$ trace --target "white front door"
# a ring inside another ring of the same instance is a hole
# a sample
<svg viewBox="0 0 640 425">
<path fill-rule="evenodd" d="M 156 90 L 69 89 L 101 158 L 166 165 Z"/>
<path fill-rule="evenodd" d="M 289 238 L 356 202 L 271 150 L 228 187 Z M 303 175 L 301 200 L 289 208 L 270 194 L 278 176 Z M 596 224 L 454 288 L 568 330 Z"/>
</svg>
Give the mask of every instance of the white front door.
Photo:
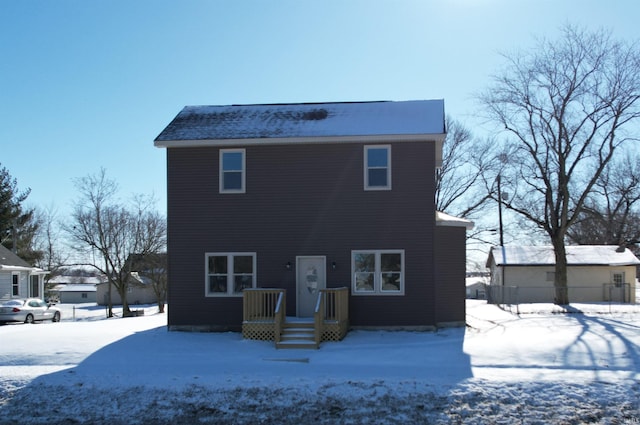
<svg viewBox="0 0 640 425">
<path fill-rule="evenodd" d="M 303 257 L 297 257 L 297 265 L 296 269 L 297 273 L 296 279 L 297 287 L 297 317 L 313 317 L 317 300 L 320 289 L 326 288 L 326 258 L 323 256 L 305 256 Z"/>
</svg>

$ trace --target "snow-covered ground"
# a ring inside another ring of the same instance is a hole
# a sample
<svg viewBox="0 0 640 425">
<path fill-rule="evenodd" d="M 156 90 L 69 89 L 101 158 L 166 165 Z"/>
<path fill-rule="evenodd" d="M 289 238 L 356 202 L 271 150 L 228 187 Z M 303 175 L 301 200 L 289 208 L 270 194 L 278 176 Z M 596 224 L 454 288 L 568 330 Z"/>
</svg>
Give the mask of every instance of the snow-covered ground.
<svg viewBox="0 0 640 425">
<path fill-rule="evenodd" d="M 428 332 L 351 331 L 342 342 L 324 342 L 319 350 L 276 350 L 272 342 L 243 340 L 237 333 L 187 333 L 166 331 L 166 315 L 156 313 L 156 307 L 146 305 L 143 317 L 105 319 L 105 309 L 87 305 L 74 306 L 62 305 L 65 311 L 62 323 L 22 324 L 0 326 L 0 424 L 186 424 L 190 423 L 235 424 L 425 423 L 448 424 L 640 424 L 640 305 L 573 304 L 568 313 L 550 304 L 521 305 L 519 311 L 507 311 L 480 301 L 467 301 L 467 327 Z"/>
</svg>

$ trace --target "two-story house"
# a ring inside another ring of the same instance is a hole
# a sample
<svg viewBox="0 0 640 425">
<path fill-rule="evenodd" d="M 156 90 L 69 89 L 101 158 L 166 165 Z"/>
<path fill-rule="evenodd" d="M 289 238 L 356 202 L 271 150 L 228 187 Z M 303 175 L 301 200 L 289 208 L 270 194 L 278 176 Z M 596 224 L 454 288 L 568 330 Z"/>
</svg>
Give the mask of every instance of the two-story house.
<svg viewBox="0 0 640 425">
<path fill-rule="evenodd" d="M 420 101 L 199 106 L 186 106 L 155 139 L 155 145 L 167 150 L 168 246 L 168 327 L 177 330 L 239 330 L 243 319 L 243 291 L 250 288 L 282 288 L 286 293 L 286 316 L 308 317 L 314 314 L 320 289 L 348 287 L 349 324 L 353 327 L 399 328 L 427 328 L 444 323 L 465 323 L 465 232 L 470 223 L 437 213 L 434 204 L 436 170 L 441 161 L 445 129 L 444 103 L 441 99 Z"/>
</svg>

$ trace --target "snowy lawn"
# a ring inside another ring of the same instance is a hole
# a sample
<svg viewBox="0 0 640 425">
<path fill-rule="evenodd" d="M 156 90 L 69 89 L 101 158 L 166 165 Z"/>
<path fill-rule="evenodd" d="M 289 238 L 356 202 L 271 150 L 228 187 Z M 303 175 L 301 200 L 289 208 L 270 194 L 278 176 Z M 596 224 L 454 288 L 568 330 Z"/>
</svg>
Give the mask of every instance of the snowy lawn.
<svg viewBox="0 0 640 425">
<path fill-rule="evenodd" d="M 156 307 L 146 306 L 143 317 L 106 319 L 104 309 L 91 305 L 76 306 L 74 322 L 72 305 L 62 305 L 65 312 L 62 323 L 21 324 L 0 326 L 0 424 L 153 424 L 200 423 L 223 424 L 403 423 L 538 424 L 640 424 L 640 305 L 572 304 L 569 314 L 550 304 L 521 305 L 518 311 L 506 311 L 481 301 L 467 301 L 467 327 L 428 332 L 351 331 L 342 342 L 324 342 L 319 350 L 276 350 L 272 342 L 243 340 L 238 333 L 187 333 L 166 331 L 166 315 L 156 314 Z"/>
</svg>

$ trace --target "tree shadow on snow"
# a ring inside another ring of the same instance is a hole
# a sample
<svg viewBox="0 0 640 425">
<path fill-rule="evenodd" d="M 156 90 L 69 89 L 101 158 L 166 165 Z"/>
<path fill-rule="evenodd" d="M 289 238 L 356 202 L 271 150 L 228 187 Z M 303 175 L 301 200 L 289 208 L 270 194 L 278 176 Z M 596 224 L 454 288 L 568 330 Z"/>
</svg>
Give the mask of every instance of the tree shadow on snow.
<svg viewBox="0 0 640 425">
<path fill-rule="evenodd" d="M 591 371 L 595 380 L 599 380 L 602 376 L 605 381 L 604 375 L 609 372 L 620 373 L 630 379 L 635 379 L 640 369 L 640 346 L 630 339 L 632 335 L 637 335 L 640 331 L 640 326 L 627 322 L 616 320 L 615 316 L 609 317 L 604 315 L 590 316 L 578 311 L 568 317 L 580 324 L 580 331 L 573 341 L 568 344 L 563 354 L 563 362 L 567 369 L 584 370 Z"/>
</svg>

